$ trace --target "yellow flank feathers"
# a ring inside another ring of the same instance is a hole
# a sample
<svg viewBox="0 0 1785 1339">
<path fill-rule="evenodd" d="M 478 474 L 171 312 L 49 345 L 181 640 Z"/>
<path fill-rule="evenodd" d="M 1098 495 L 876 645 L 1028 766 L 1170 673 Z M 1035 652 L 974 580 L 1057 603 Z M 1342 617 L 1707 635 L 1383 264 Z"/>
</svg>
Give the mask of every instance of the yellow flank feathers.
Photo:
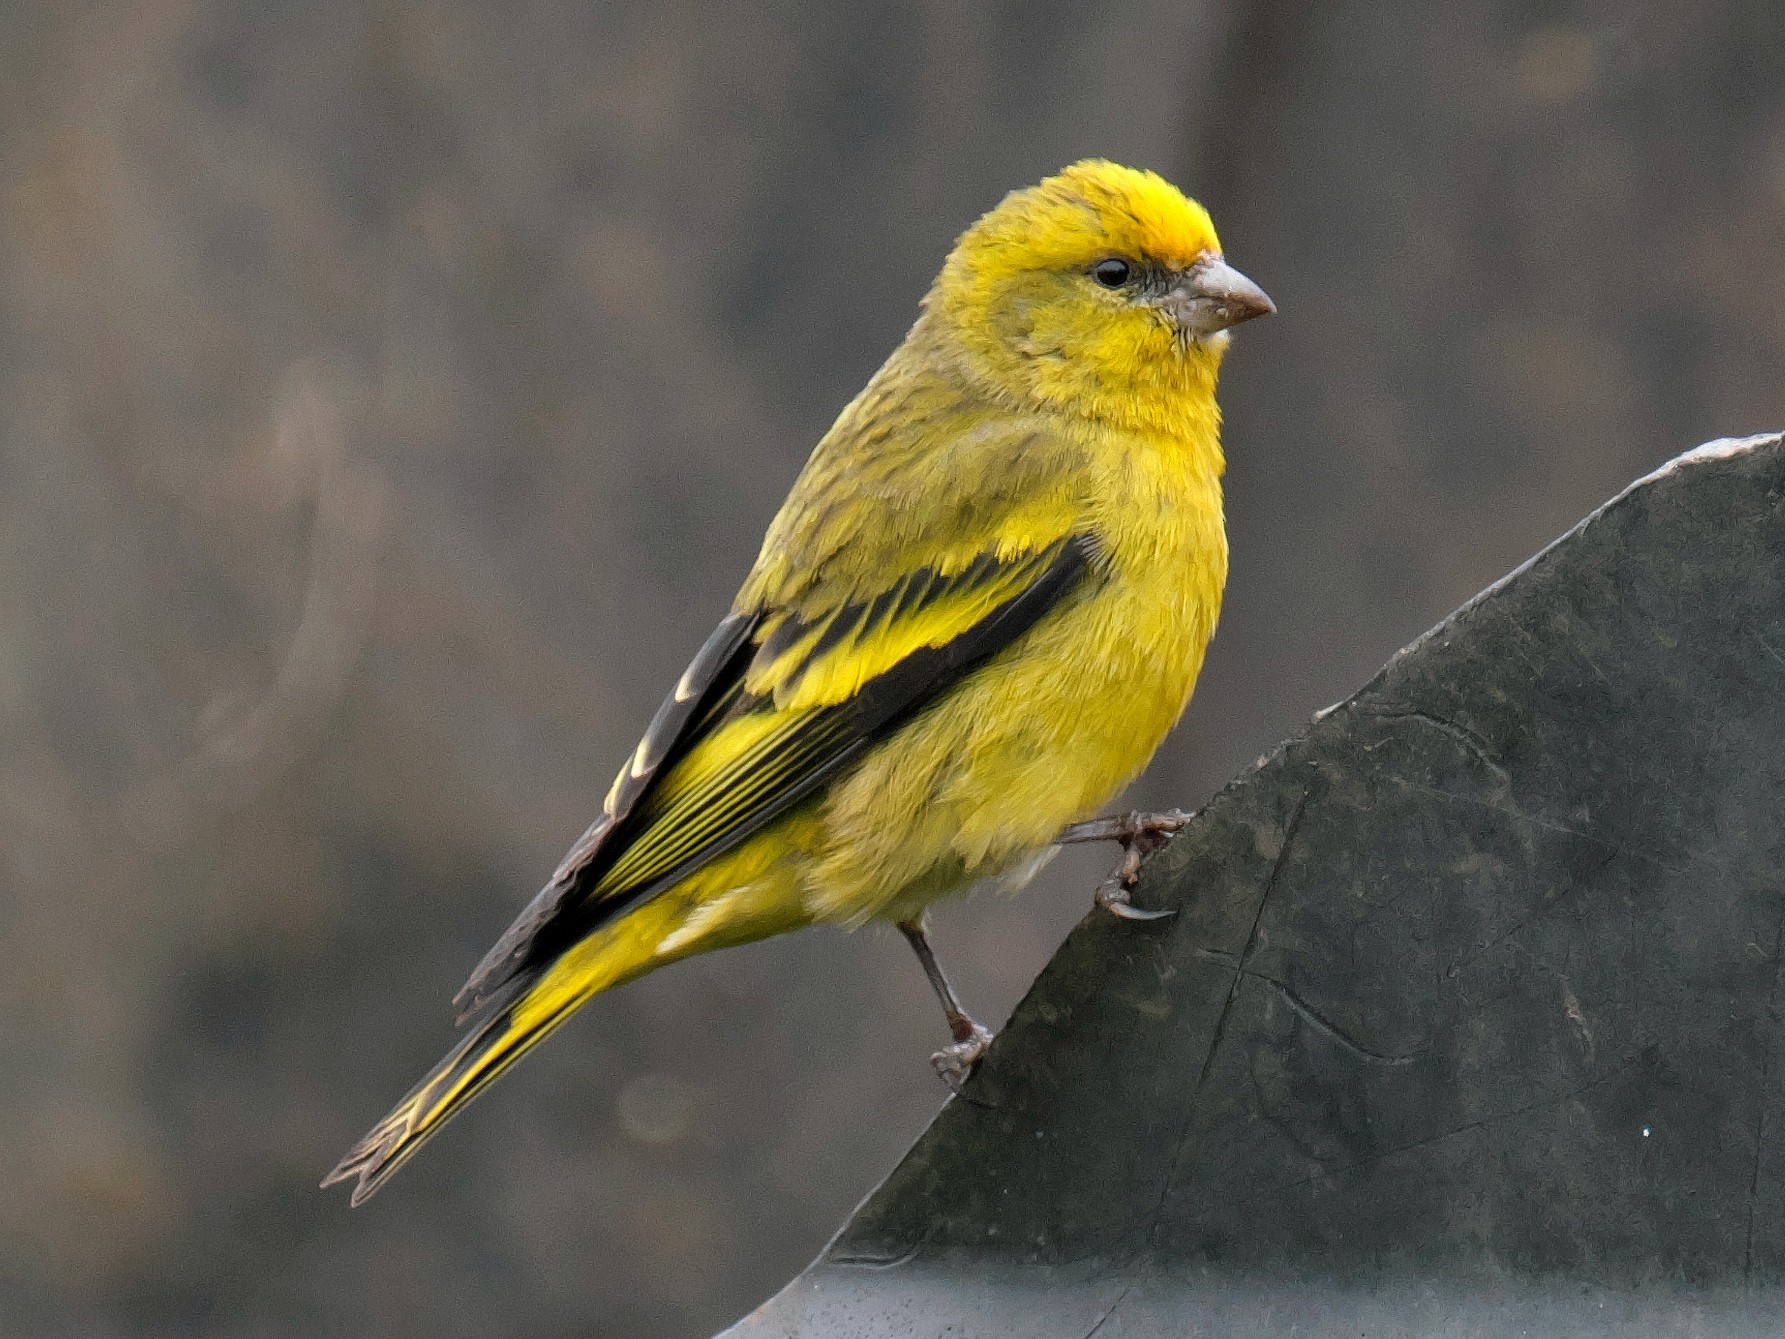
<svg viewBox="0 0 1785 1339">
<path fill-rule="evenodd" d="M 1141 770 L 1186 705 L 1216 623 L 1227 566 L 1215 382 L 1231 325 L 1272 309 L 1261 291 L 1225 264 L 1208 214 L 1154 174 L 1090 160 L 1004 200 L 958 240 L 905 340 L 821 440 L 775 520 L 728 616 L 675 687 L 610 792 L 602 815 L 466 985 L 475 1028 L 328 1177 L 358 1179 L 355 1203 L 371 1193 L 455 1112 L 592 995 L 679 958 L 812 924 L 915 918 L 929 902 L 989 879 L 1020 879 L 1065 825 L 1093 814 Z"/>
</svg>

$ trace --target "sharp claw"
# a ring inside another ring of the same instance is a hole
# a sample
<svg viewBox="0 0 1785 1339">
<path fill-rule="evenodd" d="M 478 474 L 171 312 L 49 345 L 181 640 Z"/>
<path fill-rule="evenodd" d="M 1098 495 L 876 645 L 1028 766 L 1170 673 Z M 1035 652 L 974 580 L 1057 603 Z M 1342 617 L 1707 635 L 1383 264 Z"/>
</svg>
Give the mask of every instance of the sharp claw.
<svg viewBox="0 0 1785 1339">
<path fill-rule="evenodd" d="M 1144 909 L 1136 907 L 1125 901 L 1104 902 L 1105 909 L 1114 915 L 1124 919 L 1143 922 L 1170 918 L 1176 915 L 1176 909 Z"/>
<path fill-rule="evenodd" d="M 1175 909 L 1148 910 L 1133 905 L 1127 888 L 1117 881 L 1112 881 L 1116 886 L 1101 886 L 1094 895 L 1094 903 L 1114 915 L 1132 921 L 1150 921 L 1170 918 L 1176 914 Z"/>
</svg>

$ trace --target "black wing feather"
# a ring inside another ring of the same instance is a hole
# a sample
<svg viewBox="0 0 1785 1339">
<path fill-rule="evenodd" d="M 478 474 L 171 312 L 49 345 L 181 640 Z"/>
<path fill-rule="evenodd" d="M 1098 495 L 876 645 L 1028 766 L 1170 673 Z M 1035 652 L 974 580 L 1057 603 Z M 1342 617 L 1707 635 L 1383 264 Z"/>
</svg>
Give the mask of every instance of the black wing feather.
<svg viewBox="0 0 1785 1339">
<path fill-rule="evenodd" d="M 655 714 L 628 767 L 616 779 L 597 818 L 566 854 L 552 877 L 486 955 L 453 1000 L 462 1008 L 461 1020 L 491 1002 L 495 994 L 522 974 L 527 945 L 560 913 L 565 900 L 587 886 L 586 871 L 610 849 L 609 837 L 647 794 L 653 781 L 686 752 L 700 732 L 699 727 L 717 716 L 738 694 L 749 659 L 749 640 L 760 619 L 754 615 L 734 613 L 724 618 L 705 642 Z"/>
<path fill-rule="evenodd" d="M 806 631 L 789 620 L 775 629 L 758 649 L 749 643 L 760 619 L 736 613 L 722 623 L 651 724 L 630 766 L 616 782 L 603 814 L 576 845 L 547 885 L 481 963 L 459 996 L 469 1015 L 525 986 L 569 948 L 606 921 L 658 894 L 774 821 L 982 663 L 1025 633 L 1064 597 L 1086 573 L 1096 549 L 1091 536 L 1062 539 L 1035 579 L 947 643 L 910 652 L 846 700 L 811 712 L 741 771 L 736 784 L 753 792 L 703 824 L 700 814 L 688 814 L 665 852 L 671 863 L 643 879 L 605 890 L 600 884 L 638 838 L 664 820 L 675 805 L 654 806 L 654 786 L 674 763 L 721 721 L 773 706 L 743 691 L 744 674 L 755 655 L 779 655 Z M 855 609 L 840 610 L 819 641 L 827 646 L 879 611 L 942 587 L 933 574 L 921 573 L 891 589 Z M 1000 564 L 988 553 L 962 575 L 967 580 L 986 579 Z"/>
</svg>

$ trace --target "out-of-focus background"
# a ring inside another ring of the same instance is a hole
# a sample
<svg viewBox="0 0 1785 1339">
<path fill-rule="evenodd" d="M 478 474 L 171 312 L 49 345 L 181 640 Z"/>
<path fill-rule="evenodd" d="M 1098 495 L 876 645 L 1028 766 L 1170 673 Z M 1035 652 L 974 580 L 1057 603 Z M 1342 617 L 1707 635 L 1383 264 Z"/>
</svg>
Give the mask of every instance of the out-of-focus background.
<svg viewBox="0 0 1785 1339">
<path fill-rule="evenodd" d="M 925 1059 L 943 1033 L 920 974 L 896 936 L 816 932 L 686 964 L 597 1001 L 360 1212 L 315 1180 L 452 1039 L 447 997 L 584 824 L 662 692 L 721 613 L 809 445 L 900 336 L 953 235 L 1004 192 L 1090 153 L 1160 169 L 1212 206 L 1231 258 L 1273 293 L 1282 315 L 1240 331 L 1226 376 L 1234 579 L 1200 694 L 1140 798 L 1191 805 L 1441 615 L 1637 474 L 1701 439 L 1785 425 L 1785 7 L 1772 0 L 942 3 L 271 0 L 0 3 L 0 1093 L 0 1334 L 36 1336 L 705 1335 L 756 1303 L 808 1259 L 942 1101 Z M 971 1004 L 996 1023 L 1077 916 L 1111 851 L 1068 855 L 1027 896 L 945 909 L 936 940 Z"/>
</svg>

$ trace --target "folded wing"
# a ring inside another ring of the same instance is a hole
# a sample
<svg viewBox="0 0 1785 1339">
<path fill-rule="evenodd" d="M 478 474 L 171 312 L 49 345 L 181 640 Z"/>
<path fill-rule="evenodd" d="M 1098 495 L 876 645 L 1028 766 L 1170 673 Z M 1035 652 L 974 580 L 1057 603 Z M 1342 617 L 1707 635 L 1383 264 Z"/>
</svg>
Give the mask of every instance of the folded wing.
<svg viewBox="0 0 1785 1339">
<path fill-rule="evenodd" d="M 811 590 L 790 607 L 734 613 L 721 623 L 662 706 L 607 798 L 602 815 L 571 851 L 547 885 L 481 963 L 459 996 L 469 1013 L 513 996 L 576 942 L 614 917 L 656 895 L 770 823 L 843 769 L 872 743 L 938 698 L 981 663 L 1022 635 L 1088 577 L 1095 549 L 1089 535 L 1065 533 L 1038 542 L 994 544 L 960 560 L 910 568 L 881 589 Z"/>
</svg>

